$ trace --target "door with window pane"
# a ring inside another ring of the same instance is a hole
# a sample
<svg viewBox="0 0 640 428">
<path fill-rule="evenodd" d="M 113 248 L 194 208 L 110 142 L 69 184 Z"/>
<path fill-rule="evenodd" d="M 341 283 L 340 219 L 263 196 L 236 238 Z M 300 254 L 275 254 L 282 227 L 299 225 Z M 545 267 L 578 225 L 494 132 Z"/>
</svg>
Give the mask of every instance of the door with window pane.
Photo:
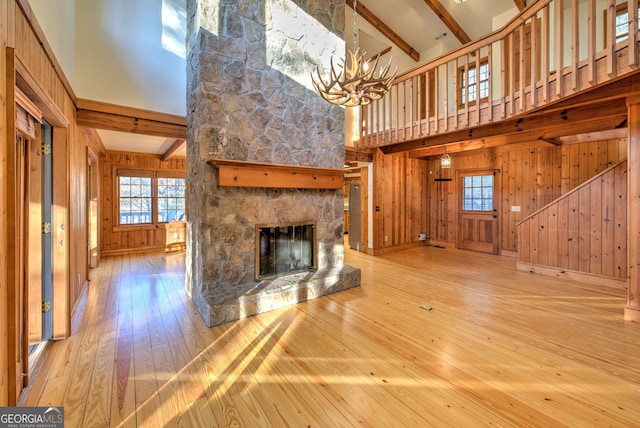
<svg viewBox="0 0 640 428">
<path fill-rule="evenodd" d="M 459 223 L 457 243 L 458 248 L 471 250 L 494 254 L 498 254 L 498 226 L 496 184 L 497 171 L 491 170 L 486 171 L 458 172 L 458 181 L 460 185 L 459 208 Z"/>
</svg>

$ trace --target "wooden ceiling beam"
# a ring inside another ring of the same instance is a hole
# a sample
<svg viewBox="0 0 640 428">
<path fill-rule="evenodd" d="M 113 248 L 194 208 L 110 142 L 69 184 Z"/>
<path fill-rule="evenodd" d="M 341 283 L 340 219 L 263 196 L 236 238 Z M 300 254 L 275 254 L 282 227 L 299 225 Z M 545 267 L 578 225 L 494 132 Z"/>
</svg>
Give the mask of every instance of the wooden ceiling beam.
<svg viewBox="0 0 640 428">
<path fill-rule="evenodd" d="M 178 151 L 179 152 L 185 146 L 186 142 L 184 139 L 177 139 L 172 144 L 166 151 L 162 156 L 162 161 L 167 161 L 174 157 Z"/>
<path fill-rule="evenodd" d="M 87 100 L 77 99 L 76 121 L 79 126 L 123 132 L 157 136 L 179 139 L 186 139 L 187 128 L 186 117 L 123 106 Z"/>
<path fill-rule="evenodd" d="M 515 5 L 516 5 L 520 12 L 521 11 L 525 9 L 527 5 L 526 4 L 526 0 L 514 0 Z"/>
<path fill-rule="evenodd" d="M 404 52 L 417 62 L 420 60 L 420 54 L 403 39 L 360 2 L 358 2 L 356 6 L 356 12 L 372 25 L 393 43 L 397 46 Z M 345 0 L 345 4 L 353 9 L 353 0 Z"/>
<path fill-rule="evenodd" d="M 457 22 L 442 5 L 438 0 L 424 0 L 425 2 L 454 35 L 463 45 L 469 43 L 471 39 Z"/>
</svg>

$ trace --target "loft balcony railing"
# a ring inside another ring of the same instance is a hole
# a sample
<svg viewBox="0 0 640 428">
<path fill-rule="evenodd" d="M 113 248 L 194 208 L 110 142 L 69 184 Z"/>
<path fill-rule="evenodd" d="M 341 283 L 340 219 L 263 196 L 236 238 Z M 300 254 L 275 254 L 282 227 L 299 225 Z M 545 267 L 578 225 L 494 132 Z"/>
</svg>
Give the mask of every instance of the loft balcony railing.
<svg viewBox="0 0 640 428">
<path fill-rule="evenodd" d="M 503 28 L 414 70 L 397 77 L 387 96 L 361 109 L 359 121 L 360 138 L 355 143 L 356 149 L 380 148 L 432 136 L 494 123 L 529 113 L 556 101 L 638 71 L 638 0 L 619 2 L 612 0 L 537 0 Z"/>
</svg>

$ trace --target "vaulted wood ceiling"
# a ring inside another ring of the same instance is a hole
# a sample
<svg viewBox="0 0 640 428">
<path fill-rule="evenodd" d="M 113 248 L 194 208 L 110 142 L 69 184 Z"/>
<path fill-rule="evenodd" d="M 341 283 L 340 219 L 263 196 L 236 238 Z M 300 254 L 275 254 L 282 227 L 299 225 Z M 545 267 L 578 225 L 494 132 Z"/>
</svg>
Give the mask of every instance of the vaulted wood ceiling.
<svg viewBox="0 0 640 428">
<path fill-rule="evenodd" d="M 458 4 L 451 0 L 398 0 L 391 2 L 381 2 L 373 0 L 358 0 L 356 6 L 357 13 L 406 54 L 417 62 L 421 61 L 420 54 L 441 38 L 451 36 L 455 38 L 459 44 L 463 45 L 492 31 L 492 21 L 494 17 L 515 8 L 520 11 L 537 0 L 468 0 L 462 4 Z M 352 10 L 354 5 L 353 0 L 345 0 L 346 5 Z"/>
</svg>

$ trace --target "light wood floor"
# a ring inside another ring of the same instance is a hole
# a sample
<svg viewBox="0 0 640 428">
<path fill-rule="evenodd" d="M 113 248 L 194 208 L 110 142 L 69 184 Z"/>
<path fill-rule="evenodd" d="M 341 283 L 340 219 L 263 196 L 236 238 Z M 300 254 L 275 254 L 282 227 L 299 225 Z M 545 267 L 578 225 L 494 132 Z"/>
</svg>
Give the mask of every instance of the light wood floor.
<svg viewBox="0 0 640 428">
<path fill-rule="evenodd" d="M 623 427 L 640 425 L 640 325 L 623 322 L 624 292 L 567 282 L 515 271 L 513 259 L 447 249 L 423 247 L 375 258 L 347 250 L 347 264 L 362 268 L 362 287 L 211 329 L 205 326 L 183 292 L 184 254 L 122 256 L 103 260 L 74 319 L 72 338 L 54 343 L 23 405 L 63 405 L 67 426 L 169 426 L 202 427 L 226 426 L 321 427 L 371 426 L 380 427 L 516 426 Z M 420 308 L 420 303 L 432 307 L 431 312 Z"/>
</svg>

